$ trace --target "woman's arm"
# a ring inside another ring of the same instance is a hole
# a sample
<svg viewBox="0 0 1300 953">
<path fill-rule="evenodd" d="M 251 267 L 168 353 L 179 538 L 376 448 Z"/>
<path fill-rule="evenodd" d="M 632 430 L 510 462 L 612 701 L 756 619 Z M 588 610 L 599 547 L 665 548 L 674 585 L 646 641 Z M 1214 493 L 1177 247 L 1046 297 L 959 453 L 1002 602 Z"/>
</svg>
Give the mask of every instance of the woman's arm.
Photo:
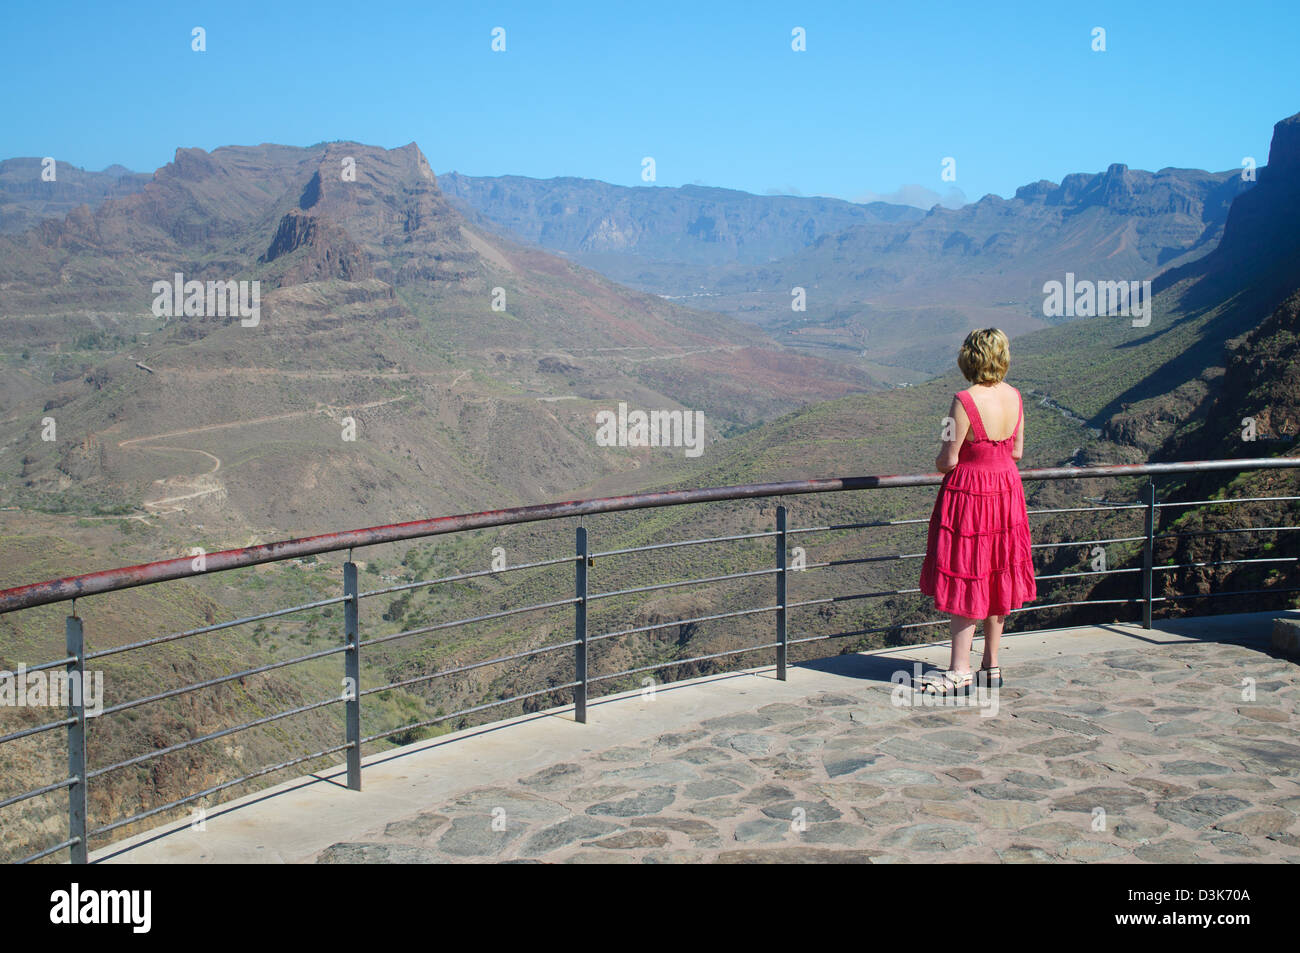
<svg viewBox="0 0 1300 953">
<path fill-rule="evenodd" d="M 1024 423 L 1023 406 L 1020 415 L 1021 417 L 1012 453 L 1013 460 L 1018 461 L 1022 459 L 1024 446 Z"/>
<path fill-rule="evenodd" d="M 941 435 L 943 442 L 935 463 L 937 471 L 945 474 L 954 469 L 957 464 L 959 453 L 970 427 L 970 421 L 959 398 L 954 397 L 947 416 L 944 421 Z"/>
</svg>

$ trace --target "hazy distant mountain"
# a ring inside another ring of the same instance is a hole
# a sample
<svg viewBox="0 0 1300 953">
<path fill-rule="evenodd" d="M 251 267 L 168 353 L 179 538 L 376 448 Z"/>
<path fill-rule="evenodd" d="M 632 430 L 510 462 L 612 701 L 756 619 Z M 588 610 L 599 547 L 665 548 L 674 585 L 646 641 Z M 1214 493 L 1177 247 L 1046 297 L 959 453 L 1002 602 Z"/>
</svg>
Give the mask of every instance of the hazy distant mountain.
<svg viewBox="0 0 1300 953">
<path fill-rule="evenodd" d="M 88 171 L 56 160 L 51 168 L 41 158 L 29 157 L 0 160 L 0 235 L 21 232 L 46 219 L 62 217 L 81 204 L 96 206 L 108 199 L 124 197 L 140 191 L 153 177 L 149 174 L 133 172 L 117 164 L 98 172 Z M 46 180 L 52 173 L 53 181 Z"/>
<path fill-rule="evenodd" d="M 791 218 L 788 203 L 813 201 L 691 189 L 623 189 L 583 180 L 474 179 L 458 176 L 453 179 L 457 198 L 520 238 L 567 253 L 633 287 L 666 295 L 691 295 L 693 304 L 756 322 L 779 333 L 791 344 L 829 350 L 883 375 L 915 380 L 945 366 L 951 349 L 971 326 L 999 325 L 1016 335 L 1048 324 L 1041 312 L 1043 282 L 1072 273 L 1097 280 L 1140 280 L 1206 253 L 1217 244 L 1232 200 L 1251 185 L 1237 172 L 1212 173 L 1171 168 L 1153 174 L 1116 164 L 1103 173 L 1069 175 L 1059 184 L 1043 181 L 1022 187 L 1011 200 L 991 195 L 960 209 L 933 208 L 927 213 L 898 206 L 831 204 L 828 210 L 860 219 L 839 230 L 830 216 Z M 736 226 L 718 230 L 719 210 L 701 201 L 715 193 L 733 197 Z M 792 310 L 794 288 L 805 288 L 806 311 Z M 751 241 L 739 227 L 745 223 L 764 237 Z"/>
<path fill-rule="evenodd" d="M 827 197 L 761 196 L 735 190 L 691 185 L 680 187 L 624 187 L 589 179 L 565 177 L 542 180 L 519 176 L 473 177 L 451 172 L 439 176 L 440 187 L 454 204 L 481 214 L 520 239 L 590 264 L 629 256 L 654 261 L 675 261 L 692 267 L 737 262 L 754 264 L 789 255 L 818 238 L 859 224 L 905 221 L 922 217 L 916 208 L 879 202 L 863 205 Z"/>
</svg>

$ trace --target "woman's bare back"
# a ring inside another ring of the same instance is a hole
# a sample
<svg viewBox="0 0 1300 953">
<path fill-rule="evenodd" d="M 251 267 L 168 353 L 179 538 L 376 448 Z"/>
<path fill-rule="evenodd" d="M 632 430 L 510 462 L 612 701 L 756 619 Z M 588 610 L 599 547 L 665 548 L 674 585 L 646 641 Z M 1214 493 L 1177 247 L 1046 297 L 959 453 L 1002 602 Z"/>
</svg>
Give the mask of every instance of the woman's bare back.
<svg viewBox="0 0 1300 953">
<path fill-rule="evenodd" d="M 1015 431 L 1020 419 L 1020 399 L 1015 388 L 1004 382 L 991 385 L 976 384 L 966 390 L 975 403 L 988 438 L 993 441 L 1003 440 L 1011 436 Z"/>
</svg>

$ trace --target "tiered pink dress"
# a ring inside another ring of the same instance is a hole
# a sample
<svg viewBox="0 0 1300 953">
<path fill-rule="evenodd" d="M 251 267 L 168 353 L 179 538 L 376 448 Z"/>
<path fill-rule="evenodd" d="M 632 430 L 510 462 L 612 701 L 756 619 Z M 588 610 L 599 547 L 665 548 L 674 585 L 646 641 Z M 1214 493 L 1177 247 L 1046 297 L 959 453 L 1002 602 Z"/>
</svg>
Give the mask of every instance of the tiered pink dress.
<svg viewBox="0 0 1300 953">
<path fill-rule="evenodd" d="M 936 610 L 976 620 L 1004 614 L 1037 597 L 1026 505 L 1020 473 L 1011 455 L 1023 412 L 1022 396 L 1016 428 L 1011 436 L 1002 441 L 990 441 L 974 401 L 966 391 L 957 393 L 970 420 L 970 431 L 960 450 L 956 467 L 945 475 L 930 519 L 926 553 L 921 570 L 920 592 L 934 598 Z"/>
</svg>

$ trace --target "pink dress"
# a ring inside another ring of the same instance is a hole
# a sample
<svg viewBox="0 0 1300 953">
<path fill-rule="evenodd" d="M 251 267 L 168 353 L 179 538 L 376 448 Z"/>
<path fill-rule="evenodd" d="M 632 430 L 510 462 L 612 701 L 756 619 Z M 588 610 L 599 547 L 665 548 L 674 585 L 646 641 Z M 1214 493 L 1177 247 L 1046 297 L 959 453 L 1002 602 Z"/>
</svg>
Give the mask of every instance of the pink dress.
<svg viewBox="0 0 1300 953">
<path fill-rule="evenodd" d="M 930 519 L 926 553 L 921 570 L 920 592 L 933 597 L 938 611 L 975 619 L 1006 613 L 1037 597 L 1031 553 L 1031 541 L 1022 481 L 1012 453 L 1024 408 L 1022 396 L 1016 429 L 1010 437 L 1000 441 L 989 440 L 973 398 L 965 391 L 957 393 L 970 420 L 970 431 L 960 450 L 956 467 L 944 476 Z"/>
</svg>

